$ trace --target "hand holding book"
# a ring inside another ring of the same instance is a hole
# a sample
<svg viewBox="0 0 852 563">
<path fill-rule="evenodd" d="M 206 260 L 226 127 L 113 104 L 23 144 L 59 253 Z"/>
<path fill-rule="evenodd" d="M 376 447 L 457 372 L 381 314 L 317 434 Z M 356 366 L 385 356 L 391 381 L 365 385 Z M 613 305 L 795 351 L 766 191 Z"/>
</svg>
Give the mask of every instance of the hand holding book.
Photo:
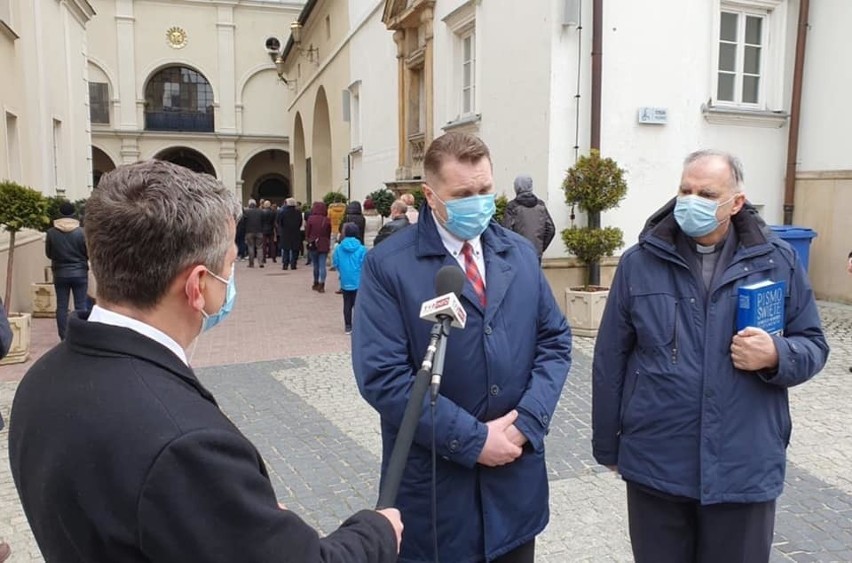
<svg viewBox="0 0 852 563">
<path fill-rule="evenodd" d="M 730 350 L 733 364 L 735 368 L 745 371 L 773 370 L 777 368 L 778 362 L 778 353 L 771 335 L 762 329 L 751 327 L 746 327 L 738 332 L 733 338 Z"/>
</svg>

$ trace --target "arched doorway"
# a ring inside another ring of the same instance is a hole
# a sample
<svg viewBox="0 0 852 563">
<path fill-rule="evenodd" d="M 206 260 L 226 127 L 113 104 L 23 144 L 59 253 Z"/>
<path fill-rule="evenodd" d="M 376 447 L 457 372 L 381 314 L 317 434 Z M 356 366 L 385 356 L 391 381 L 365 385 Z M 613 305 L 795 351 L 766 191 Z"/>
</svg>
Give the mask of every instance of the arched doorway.
<svg viewBox="0 0 852 563">
<path fill-rule="evenodd" d="M 325 194 L 333 189 L 332 182 L 332 159 L 331 132 L 328 102 L 324 88 L 320 87 L 318 91 L 314 109 L 313 130 L 311 163 L 312 167 L 313 198 L 319 200 Z"/>
<path fill-rule="evenodd" d="M 204 155 L 193 149 L 186 147 L 171 147 L 160 152 L 153 158 L 174 163 L 199 173 L 205 173 L 215 177 L 216 173 L 214 167 Z"/>
<path fill-rule="evenodd" d="M 243 202 L 246 203 L 249 198 L 260 199 L 266 199 L 279 204 L 292 195 L 290 175 L 290 156 L 288 152 L 278 149 L 268 149 L 260 152 L 251 157 L 242 169 L 241 176 L 243 188 Z"/>
<path fill-rule="evenodd" d="M 152 131 L 169 131 L 214 132 L 214 95 L 211 85 L 204 75 L 192 68 L 181 66 L 171 66 L 161 69 L 150 77 L 145 89 L 145 129 Z"/>
<path fill-rule="evenodd" d="M 91 146 L 92 156 L 93 188 L 97 188 L 102 175 L 115 169 L 116 166 L 111 158 L 102 150 L 95 146 Z"/>
</svg>

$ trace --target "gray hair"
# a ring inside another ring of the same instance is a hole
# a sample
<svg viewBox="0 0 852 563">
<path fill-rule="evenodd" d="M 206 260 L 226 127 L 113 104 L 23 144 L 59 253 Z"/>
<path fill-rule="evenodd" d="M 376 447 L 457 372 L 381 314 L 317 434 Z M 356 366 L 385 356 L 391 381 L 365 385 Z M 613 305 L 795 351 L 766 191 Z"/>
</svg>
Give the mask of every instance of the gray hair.
<svg viewBox="0 0 852 563">
<path fill-rule="evenodd" d="M 740 159 L 728 152 L 712 149 L 701 149 L 690 154 L 685 158 L 683 166 L 685 169 L 695 162 L 708 158 L 719 158 L 725 161 L 731 172 L 731 187 L 734 192 L 742 192 L 744 185 L 744 179 L 743 166 Z"/>
<path fill-rule="evenodd" d="M 159 303 L 176 277 L 189 266 L 202 265 L 217 273 L 222 270 L 227 252 L 235 242 L 228 223 L 239 220 L 241 208 L 234 195 L 212 176 L 196 173 L 186 168 L 164 161 L 150 160 L 120 167 L 105 174 L 87 202 L 85 232 L 91 265 L 98 284 L 98 297 L 109 303 L 130 305 L 143 310 L 150 310 Z"/>
<path fill-rule="evenodd" d="M 398 199 L 393 202 L 391 206 L 391 215 L 403 215 L 407 212 L 408 208 L 407 204 L 403 201 Z"/>
<path fill-rule="evenodd" d="M 285 204 L 288 206 L 296 207 L 296 202 L 295 198 L 290 197 L 285 200 Z"/>
</svg>

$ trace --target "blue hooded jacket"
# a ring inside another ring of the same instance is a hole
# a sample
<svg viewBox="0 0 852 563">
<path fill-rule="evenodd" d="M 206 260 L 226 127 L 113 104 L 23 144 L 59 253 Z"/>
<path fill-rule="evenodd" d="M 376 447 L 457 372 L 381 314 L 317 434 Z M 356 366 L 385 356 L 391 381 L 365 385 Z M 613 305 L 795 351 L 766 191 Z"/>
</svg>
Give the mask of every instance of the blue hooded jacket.
<svg viewBox="0 0 852 563">
<path fill-rule="evenodd" d="M 355 291 L 359 289 L 362 267 L 366 253 L 366 248 L 356 236 L 347 236 L 335 249 L 332 261 L 334 267 L 338 270 L 340 278 L 341 289 L 348 291 Z"/>
<path fill-rule="evenodd" d="M 481 236 L 486 272 L 487 305 L 483 308 L 470 282 L 466 280 L 460 300 L 467 313 L 466 328 L 452 330 L 447 342 L 445 366 L 435 414 L 435 435 L 437 455 L 437 515 L 440 561 L 459 563 L 475 563 L 493 559 L 528 542 L 543 530 L 549 519 L 548 490 L 544 440 L 571 364 L 571 333 L 540 267 L 537 255 L 527 240 L 492 222 Z M 367 254 L 357 302 L 352 343 L 353 369 L 362 396 L 380 413 L 383 448 L 382 471 L 383 479 L 416 373 L 428 345 L 432 324 L 419 318 L 421 303 L 435 297 L 435 277 L 441 266 L 460 266 L 442 243 L 431 212 L 420 213 L 418 223 L 394 234 Z M 399 562 L 434 562 L 431 519 L 431 418 L 428 406 L 421 416 L 396 500 L 405 524 Z M 487 423 L 515 409 L 520 413 L 514 425 L 529 439 L 519 459 L 499 467 L 487 467 L 476 463 L 487 438 Z"/>
<path fill-rule="evenodd" d="M 665 493 L 700 500 L 701 504 L 767 502 L 782 494 L 791 424 L 787 389 L 810 379 L 823 368 L 829 351 L 808 277 L 797 255 L 788 244 L 773 234 L 749 205 L 732 217 L 733 243 L 719 258 L 720 271 L 707 292 L 676 248 L 680 230 L 673 216 L 674 199 L 650 219 L 638 243 L 623 254 L 614 278 L 598 334 L 593 363 L 593 451 L 598 463 L 617 466 L 624 479 Z M 778 355 L 778 370 L 751 372 L 735 369 L 729 352 L 736 327 L 738 287 L 767 280 L 786 282 L 784 336 L 772 336 Z"/>
</svg>

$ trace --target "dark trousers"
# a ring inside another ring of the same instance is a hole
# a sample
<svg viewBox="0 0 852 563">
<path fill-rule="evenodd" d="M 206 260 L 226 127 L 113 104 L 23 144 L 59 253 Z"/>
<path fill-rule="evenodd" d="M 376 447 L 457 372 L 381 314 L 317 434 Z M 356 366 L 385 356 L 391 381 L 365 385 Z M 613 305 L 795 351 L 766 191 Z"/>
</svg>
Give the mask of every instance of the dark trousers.
<svg viewBox="0 0 852 563">
<path fill-rule="evenodd" d="M 352 325 L 352 311 L 354 307 L 357 295 L 357 290 L 350 291 L 348 290 L 342 290 L 343 300 L 343 311 L 345 328 L 351 329 Z"/>
<path fill-rule="evenodd" d="M 535 538 L 517 548 L 493 560 L 492 563 L 534 563 L 535 557 Z"/>
<path fill-rule="evenodd" d="M 87 296 L 88 282 L 87 277 L 78 277 L 68 278 L 60 277 L 54 279 L 54 284 L 56 295 L 56 320 L 58 332 L 60 339 L 64 341 L 68 319 L 68 311 L 70 298 L 70 294 L 73 293 L 74 305 L 74 311 L 86 311 L 88 302 Z"/>
<path fill-rule="evenodd" d="M 276 245 L 273 234 L 263 234 L 263 262 L 265 263 L 267 259 L 271 259 L 275 262 L 277 254 Z"/>
<path fill-rule="evenodd" d="M 285 265 L 289 264 L 292 269 L 296 269 L 299 255 L 299 251 L 295 249 L 286 249 L 286 248 L 282 250 L 282 261 Z"/>
<path fill-rule="evenodd" d="M 627 494 L 630 537 L 636 563 L 735 563 L 760 563 L 769 561 L 774 528 L 775 510 L 775 501 L 756 503 L 728 503 L 702 506 L 697 500 L 673 499 L 656 495 L 632 483 L 627 483 Z"/>
<path fill-rule="evenodd" d="M 247 233 L 245 239 L 248 251 L 249 265 L 252 266 L 257 258 L 262 244 L 262 235 L 259 233 Z"/>
</svg>

